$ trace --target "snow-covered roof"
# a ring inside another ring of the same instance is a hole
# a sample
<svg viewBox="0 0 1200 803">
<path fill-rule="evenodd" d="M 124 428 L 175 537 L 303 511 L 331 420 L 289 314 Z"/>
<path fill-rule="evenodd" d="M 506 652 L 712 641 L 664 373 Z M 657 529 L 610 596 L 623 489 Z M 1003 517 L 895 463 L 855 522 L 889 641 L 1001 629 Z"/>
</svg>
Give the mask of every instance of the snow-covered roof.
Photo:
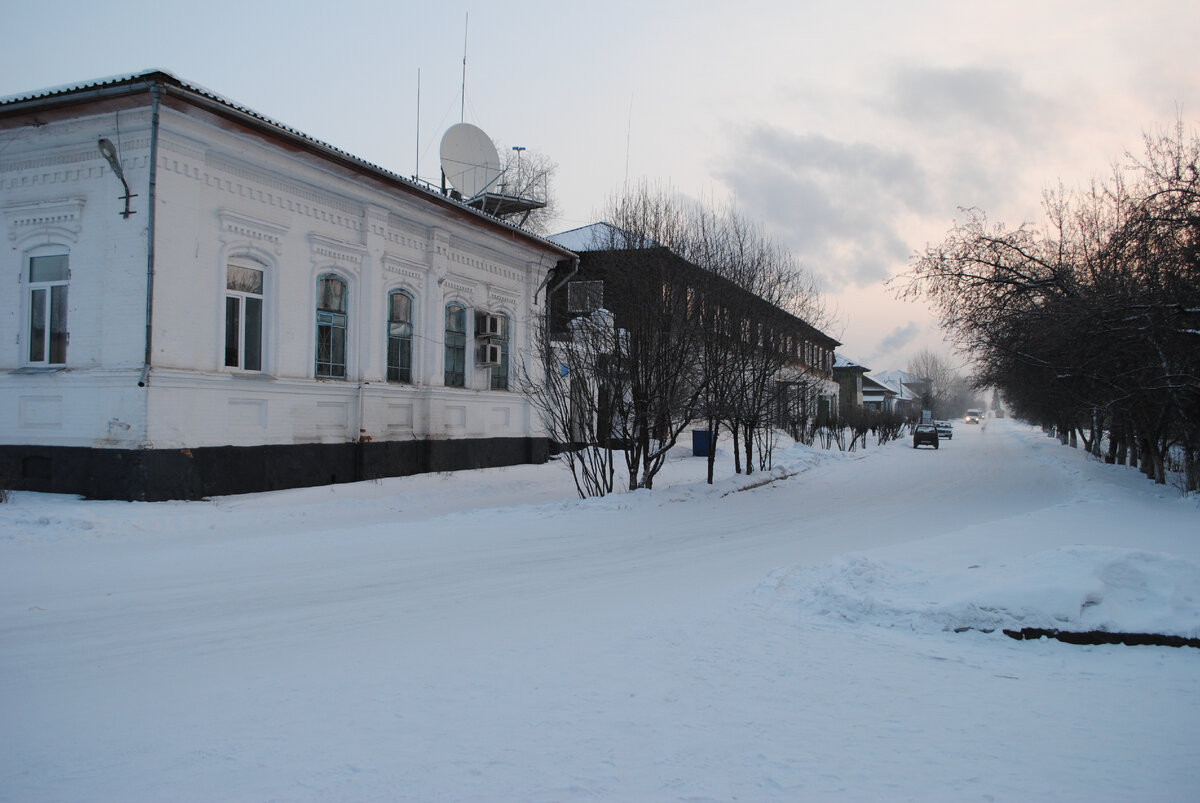
<svg viewBox="0 0 1200 803">
<path fill-rule="evenodd" d="M 617 248 L 657 247 L 658 243 L 648 239 L 639 237 L 610 223 L 597 222 L 549 236 L 551 242 L 575 252 L 601 251 Z"/>
<path fill-rule="evenodd" d="M 864 371 L 869 371 L 870 369 L 850 359 L 839 353 L 835 352 L 833 368 L 838 369 L 860 369 Z"/>
<path fill-rule="evenodd" d="M 864 375 L 862 390 L 864 398 L 878 394 L 882 396 L 889 394 L 896 395 L 895 391 L 887 386 L 875 380 L 868 375 Z"/>
<path fill-rule="evenodd" d="M 875 381 L 897 394 L 898 398 L 902 400 L 913 400 L 919 398 L 918 394 L 907 386 L 911 383 L 920 383 L 925 380 L 903 370 L 891 370 L 872 377 Z"/>
</svg>

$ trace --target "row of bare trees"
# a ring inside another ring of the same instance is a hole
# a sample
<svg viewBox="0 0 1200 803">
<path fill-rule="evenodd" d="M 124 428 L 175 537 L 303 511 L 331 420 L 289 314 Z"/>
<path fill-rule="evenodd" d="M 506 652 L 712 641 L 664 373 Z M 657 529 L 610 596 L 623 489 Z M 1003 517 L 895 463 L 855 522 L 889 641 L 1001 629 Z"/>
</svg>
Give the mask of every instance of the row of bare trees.
<svg viewBox="0 0 1200 803">
<path fill-rule="evenodd" d="M 970 379 L 955 368 L 949 360 L 931 349 L 925 348 L 916 353 L 909 361 L 907 371 L 910 375 L 921 379 L 921 409 L 930 410 L 935 419 L 950 419 L 962 417 L 968 409 L 984 407 Z"/>
<path fill-rule="evenodd" d="M 1112 462 L 1137 465 L 1158 483 L 1165 483 L 1170 455 L 1179 455 L 1185 489 L 1198 490 L 1197 458 L 1200 454 L 1200 139 L 1178 123 L 1173 131 L 1146 136 L 1143 153 L 1115 169 L 1112 177 L 1081 192 L 1054 191 L 1044 197 L 1045 224 L 1011 229 L 990 225 L 982 212 L 972 209 L 939 246 L 929 248 L 914 263 L 902 293 L 927 297 L 940 314 L 942 325 L 977 367 L 976 386 L 996 386 L 1017 415 L 1056 430 L 1065 441 L 1079 438 L 1091 452 Z"/>
<path fill-rule="evenodd" d="M 787 253 L 731 207 L 719 208 L 682 199 L 667 188 L 644 185 L 609 200 L 604 215 L 606 223 L 586 254 L 586 273 L 554 278 L 548 289 L 547 315 L 541 322 L 538 370 L 524 370 L 520 384 L 539 412 L 550 437 L 563 445 L 581 496 L 605 495 L 614 489 L 617 459 L 623 459 L 629 490 L 651 487 L 671 448 L 686 429 L 704 427 L 712 444 L 721 430 L 733 437 L 736 471 L 749 473 L 770 464 L 774 428 L 790 415 L 815 413 L 815 404 L 803 402 L 814 395 L 819 371 L 800 369 L 814 339 L 824 337 L 811 323 L 828 323 L 815 284 Z M 716 449 L 709 449 L 708 479 L 711 483 Z"/>
</svg>

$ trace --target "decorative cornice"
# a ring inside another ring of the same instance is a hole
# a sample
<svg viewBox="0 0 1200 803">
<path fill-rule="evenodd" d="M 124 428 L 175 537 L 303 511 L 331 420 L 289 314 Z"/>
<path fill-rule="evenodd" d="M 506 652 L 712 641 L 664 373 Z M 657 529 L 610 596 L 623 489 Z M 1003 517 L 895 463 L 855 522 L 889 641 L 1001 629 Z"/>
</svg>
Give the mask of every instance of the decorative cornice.
<svg viewBox="0 0 1200 803">
<path fill-rule="evenodd" d="M 475 289 L 474 285 L 448 278 L 444 281 L 443 288 L 444 293 L 454 292 L 464 296 L 466 300 L 472 303 L 474 302 Z"/>
<path fill-rule="evenodd" d="M 248 240 L 272 251 L 277 255 L 281 254 L 283 237 L 288 230 L 287 226 L 266 221 L 224 208 L 217 209 L 222 241 L 228 242 L 235 239 Z"/>
<path fill-rule="evenodd" d="M 309 233 L 308 237 L 314 262 L 318 266 L 331 262 L 354 272 L 358 271 L 368 250 L 362 246 L 338 240 L 314 233 Z"/>
<path fill-rule="evenodd" d="M 494 287 L 487 287 L 487 299 L 489 307 L 495 308 L 501 306 L 506 306 L 510 309 L 516 309 L 518 304 L 518 300 L 517 296 L 508 292 L 500 290 Z"/>
<path fill-rule="evenodd" d="M 44 201 L 37 201 L 13 204 L 2 207 L 9 231 L 8 239 L 14 243 L 32 234 L 54 233 L 69 239 L 73 242 L 77 240 L 82 227 L 82 211 L 86 199 L 82 197 L 76 197 Z"/>
<path fill-rule="evenodd" d="M 417 282 L 422 281 L 429 271 L 424 265 L 419 268 L 412 267 L 404 261 L 386 252 L 382 256 L 380 261 L 382 267 L 385 272 L 396 274 Z"/>
</svg>

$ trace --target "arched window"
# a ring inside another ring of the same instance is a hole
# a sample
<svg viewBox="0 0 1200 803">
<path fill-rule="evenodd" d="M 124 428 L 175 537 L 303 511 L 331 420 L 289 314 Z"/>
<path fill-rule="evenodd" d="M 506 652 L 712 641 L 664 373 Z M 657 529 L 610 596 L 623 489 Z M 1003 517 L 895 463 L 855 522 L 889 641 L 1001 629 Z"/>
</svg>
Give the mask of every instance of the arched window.
<svg viewBox="0 0 1200 803">
<path fill-rule="evenodd" d="M 63 253 L 49 255 L 31 256 L 28 261 L 29 339 L 28 361 L 33 364 L 48 365 L 64 365 L 68 338 L 67 327 L 67 293 L 69 277 L 69 256 Z"/>
<path fill-rule="evenodd" d="M 444 385 L 451 387 L 465 387 L 466 330 L 466 311 L 460 304 L 452 303 L 446 306 L 445 328 Z"/>
<path fill-rule="evenodd" d="M 346 374 L 346 338 L 348 318 L 347 311 L 347 284 L 335 276 L 323 276 L 318 280 L 316 359 L 315 373 L 317 377 L 329 377 L 344 378 Z"/>
<path fill-rule="evenodd" d="M 403 382 L 408 383 L 412 381 L 412 314 L 413 298 L 403 291 L 392 291 L 388 297 L 387 352 L 387 380 L 391 382 Z"/>
<path fill-rule="evenodd" d="M 225 305 L 226 311 L 225 346 L 225 366 L 250 371 L 262 371 L 263 333 L 264 265 L 248 259 L 233 259 L 227 265 Z"/>
<path fill-rule="evenodd" d="M 510 318 L 506 315 L 501 314 L 500 317 L 502 322 L 499 335 L 495 335 L 490 338 L 491 342 L 500 346 L 500 361 L 491 370 L 490 388 L 494 390 L 509 390 L 509 358 Z"/>
</svg>

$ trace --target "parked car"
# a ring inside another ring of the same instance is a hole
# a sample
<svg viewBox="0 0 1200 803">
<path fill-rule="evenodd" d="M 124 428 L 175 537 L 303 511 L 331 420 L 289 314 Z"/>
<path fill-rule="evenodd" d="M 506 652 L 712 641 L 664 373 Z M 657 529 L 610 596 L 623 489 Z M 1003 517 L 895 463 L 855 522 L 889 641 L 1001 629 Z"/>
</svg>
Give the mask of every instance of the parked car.
<svg viewBox="0 0 1200 803">
<path fill-rule="evenodd" d="M 932 424 L 919 424 L 914 428 L 913 439 L 913 447 L 916 448 L 923 444 L 932 446 L 937 450 L 939 447 L 939 436 L 937 428 Z"/>
<path fill-rule="evenodd" d="M 953 438 L 953 428 L 951 422 L 942 420 L 932 422 L 938 431 L 939 439 L 949 440 Z"/>
</svg>

